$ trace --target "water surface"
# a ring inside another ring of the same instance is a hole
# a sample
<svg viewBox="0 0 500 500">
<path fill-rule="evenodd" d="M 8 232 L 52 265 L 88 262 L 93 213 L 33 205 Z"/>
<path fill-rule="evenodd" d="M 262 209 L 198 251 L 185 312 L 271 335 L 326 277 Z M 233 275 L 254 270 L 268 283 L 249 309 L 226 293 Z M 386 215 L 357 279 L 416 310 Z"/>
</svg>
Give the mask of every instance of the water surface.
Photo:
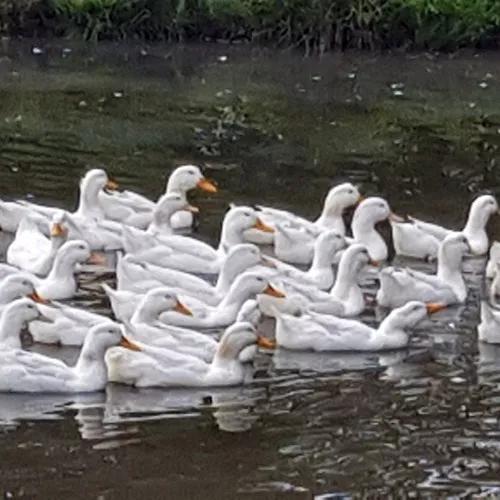
<svg viewBox="0 0 500 500">
<path fill-rule="evenodd" d="M 166 176 L 177 164 L 200 163 L 222 188 L 215 197 L 195 193 L 192 201 L 202 208 L 198 236 L 215 244 L 228 202 L 274 204 L 311 216 L 318 214 L 324 194 L 333 183 L 347 178 L 360 185 L 364 193 L 386 195 L 395 211 L 433 219 L 458 228 L 463 222 L 468 204 L 474 195 L 487 189 L 497 194 L 500 135 L 500 64 L 494 54 L 441 56 L 431 54 L 370 56 L 363 54 L 329 55 L 319 61 L 284 53 L 225 46 L 101 46 L 97 49 L 73 45 L 4 42 L 0 59 L 0 185 L 2 198 L 24 197 L 69 208 L 74 207 L 79 177 L 90 167 L 104 166 L 123 185 L 155 198 L 164 190 Z M 10 498 L 138 498 L 304 498 L 459 496 L 500 496 L 500 347 L 478 345 L 475 331 L 484 262 L 479 259 L 466 262 L 466 277 L 471 289 L 469 302 L 422 324 L 409 350 L 379 354 L 318 354 L 281 351 L 257 359 L 255 383 L 245 387 L 195 390 L 138 390 L 111 385 L 105 393 L 69 396 L 0 395 L 0 489 Z M 109 311 L 94 276 L 83 276 L 79 304 L 103 312 Z M 74 362 L 77 350 L 35 346 L 40 351 Z M 499 221 L 491 221 L 491 235 L 499 237 Z M 375 323 L 378 312 L 368 311 L 363 319 Z M 263 327 L 272 333 L 272 322 Z"/>
</svg>

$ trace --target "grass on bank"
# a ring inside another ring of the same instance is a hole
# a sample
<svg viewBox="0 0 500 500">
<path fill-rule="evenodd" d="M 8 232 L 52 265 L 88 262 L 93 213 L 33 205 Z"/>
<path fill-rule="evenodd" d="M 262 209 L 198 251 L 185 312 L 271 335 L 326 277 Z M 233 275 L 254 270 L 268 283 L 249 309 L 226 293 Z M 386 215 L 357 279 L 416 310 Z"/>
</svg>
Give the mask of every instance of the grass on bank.
<svg viewBox="0 0 500 500">
<path fill-rule="evenodd" d="M 286 47 L 301 47 L 307 52 L 351 48 L 385 48 L 389 47 L 451 49 L 464 46 L 483 47 L 496 46 L 500 32 L 500 2 L 496 0 L 0 0 L 0 30 L 7 35 L 76 37 L 92 40 L 134 38 L 153 40 L 185 40 L 189 39 L 243 41 L 254 41 Z"/>
</svg>

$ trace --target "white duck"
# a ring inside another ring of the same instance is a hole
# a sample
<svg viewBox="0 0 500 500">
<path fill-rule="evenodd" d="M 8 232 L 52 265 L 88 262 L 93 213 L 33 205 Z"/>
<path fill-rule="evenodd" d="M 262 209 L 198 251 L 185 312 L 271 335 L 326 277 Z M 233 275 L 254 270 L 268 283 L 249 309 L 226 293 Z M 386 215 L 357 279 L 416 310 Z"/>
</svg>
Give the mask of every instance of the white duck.
<svg viewBox="0 0 500 500">
<path fill-rule="evenodd" d="M 169 311 L 188 316 L 192 315 L 191 311 L 178 299 L 177 295 L 169 288 L 161 287 L 149 291 L 141 300 L 127 326 L 128 332 L 134 340 L 148 345 L 167 349 L 197 357 L 208 362 L 211 361 L 215 352 L 217 343 L 214 339 L 204 334 L 183 328 L 169 325 L 159 322 L 160 315 Z"/>
<path fill-rule="evenodd" d="M 269 227 L 262 223 L 253 209 L 249 207 L 232 207 L 226 214 L 223 221 L 220 242 L 217 249 L 213 249 L 210 245 L 190 237 L 160 233 L 153 235 L 133 229 L 124 229 L 123 243 L 125 251 L 137 255 L 141 260 L 161 266 L 202 274 L 215 274 L 219 272 L 228 252 L 231 247 L 244 242 L 243 233 L 247 228 L 255 227 L 262 231 L 273 231 Z M 186 205 L 178 199 L 178 195 L 174 194 L 164 198 L 164 206 L 170 204 L 174 205 L 176 210 Z"/>
<path fill-rule="evenodd" d="M 300 285 L 307 286 L 311 286 L 323 290 L 327 290 L 331 288 L 335 281 L 335 275 L 333 267 L 334 262 L 339 251 L 346 247 L 346 239 L 335 230 L 325 230 L 316 239 L 314 243 L 314 253 L 312 263 L 308 270 L 304 271 L 275 259 L 270 259 L 277 271 L 273 274 L 283 278 L 287 281 L 292 281 Z"/>
<path fill-rule="evenodd" d="M 67 241 L 57 252 L 52 269 L 46 278 L 41 279 L 30 275 L 38 293 L 45 299 L 52 300 L 62 300 L 72 298 L 76 293 L 78 286 L 75 276 L 77 264 L 87 262 L 91 263 L 102 264 L 102 259 L 97 255 L 91 253 L 89 246 L 85 241 L 76 241 Z"/>
<path fill-rule="evenodd" d="M 65 221 L 69 231 L 68 239 L 83 239 L 89 244 L 92 250 L 111 250 L 121 248 L 121 234 L 122 226 L 112 221 L 105 220 L 105 214 L 99 202 L 99 193 L 104 189 L 116 190 L 117 184 L 108 178 L 107 173 L 101 169 L 92 169 L 85 174 L 80 183 L 80 192 L 78 208 L 74 213 L 65 212 Z M 50 218 L 60 209 L 19 201 L 31 210 Z"/>
<path fill-rule="evenodd" d="M 237 278 L 232 284 L 226 297 L 215 307 L 204 306 L 201 304 L 195 309 L 193 309 L 193 316 L 191 317 L 169 312 L 163 314 L 159 317 L 164 323 L 180 326 L 206 328 L 213 328 L 226 326 L 234 322 L 239 312 L 245 301 L 253 297 L 257 294 L 262 293 L 278 297 L 284 297 L 284 294 L 274 288 L 267 279 L 256 273 L 252 272 L 245 272 Z"/>
<path fill-rule="evenodd" d="M 28 276 L 18 273 L 4 277 L 6 278 L 0 280 L 0 313 L 6 305 L 15 300 L 24 297 L 29 297 L 39 303 L 45 302 L 36 292 L 33 282 L 29 278 Z"/>
<path fill-rule="evenodd" d="M 120 325 L 109 323 L 103 323 L 92 328 L 87 335 L 76 365 L 70 367 L 60 360 L 39 354 L 18 349 L 0 352 L 0 392 L 41 392 L 64 393 L 90 392 L 103 390 L 107 382 L 107 370 L 104 358 L 107 349 L 118 344 L 129 349 L 139 349 L 136 345 L 122 337 L 122 330 Z"/>
<path fill-rule="evenodd" d="M 99 194 L 99 200 L 107 218 L 144 229 L 151 223 L 155 203 L 139 194 L 129 191 L 118 192 L 114 191 L 110 193 L 102 190 Z M 165 194 L 178 193 L 187 206 L 187 192 L 197 188 L 210 193 L 217 193 L 217 188 L 213 182 L 205 178 L 198 167 L 194 165 L 184 165 L 175 169 L 170 176 L 167 183 Z M 173 229 L 183 229 L 191 227 L 193 223 L 193 211 L 182 210 L 177 213 L 173 214 L 170 220 L 170 224 Z"/>
<path fill-rule="evenodd" d="M 397 307 L 411 300 L 420 300 L 426 302 L 436 302 L 443 303 L 448 305 L 465 302 L 467 295 L 467 288 L 462 273 L 462 263 L 464 255 L 469 251 L 468 239 L 461 233 L 452 233 L 445 238 L 441 244 L 438 253 L 438 267 L 436 275 L 430 275 L 409 269 L 399 270 L 391 267 L 383 269 L 380 273 L 380 288 L 377 293 L 377 301 L 379 305 L 392 308 Z"/>
<path fill-rule="evenodd" d="M 22 298 L 16 300 L 5 306 L 0 317 L 0 350 L 15 349 L 21 349 L 22 345 L 20 335 L 24 325 L 40 317 L 41 313 L 34 301 L 28 298 Z"/>
<path fill-rule="evenodd" d="M 266 348 L 274 348 L 274 343 L 264 337 L 259 336 L 252 325 L 248 323 L 235 323 L 227 329 L 218 344 L 216 353 L 210 365 L 197 358 L 165 349 L 158 353 L 158 349 L 143 345 L 142 352 L 132 353 L 120 348 L 109 350 L 106 356 L 106 360 L 110 381 L 141 387 L 151 387 L 156 386 L 171 387 L 227 386 L 245 383 L 247 372 L 244 365 L 253 359 L 258 346 Z"/>
<path fill-rule="evenodd" d="M 428 313 L 436 312 L 445 307 L 440 304 L 427 304 L 417 301 L 412 301 L 399 308 L 392 311 L 383 321 L 377 329 L 373 328 L 355 320 L 342 319 L 329 315 L 323 315 L 315 313 L 299 317 L 280 313 L 276 314 L 276 341 L 279 346 L 294 350 L 333 351 L 375 351 L 404 348 L 408 345 L 411 334 L 409 330 L 426 317 Z"/>
<path fill-rule="evenodd" d="M 478 336 L 479 341 L 492 344 L 500 344 L 500 310 L 494 308 L 484 300 L 482 300 L 480 308 L 480 315 L 481 321 L 477 328 Z"/>
<path fill-rule="evenodd" d="M 491 245 L 489 253 L 489 257 L 488 262 L 486 268 L 486 278 L 493 279 L 497 271 L 497 267 L 500 262 L 500 242 L 494 241 Z"/>
<path fill-rule="evenodd" d="M 22 220 L 28 217 L 33 221 L 44 234 L 48 234 L 49 228 L 50 217 L 37 213 L 32 210 L 27 206 L 24 206 L 17 202 L 9 202 L 0 200 L 0 230 L 7 232 L 14 233 L 16 232 Z"/>
<path fill-rule="evenodd" d="M 446 228 L 410 217 L 411 223 L 392 224 L 394 245 L 397 254 L 419 258 L 436 257 L 439 243 L 453 231 Z M 498 203 L 493 195 L 482 195 L 475 199 L 470 206 L 468 218 L 462 233 L 466 236 L 470 246 L 470 252 L 474 255 L 484 255 L 488 252 L 489 241 L 486 229 L 490 216 L 499 212 Z"/>
<path fill-rule="evenodd" d="M 248 269 L 259 264 L 267 266 L 274 266 L 262 256 L 259 248 L 251 244 L 239 244 L 231 248 L 224 262 L 216 283 L 214 286 L 198 277 L 175 270 L 166 269 L 150 264 L 144 263 L 135 256 L 128 255 L 125 259 L 121 260 L 117 271 L 120 290 L 137 291 L 145 290 L 153 282 L 157 282 L 174 289 L 180 294 L 196 298 L 209 305 L 216 305 L 224 298 L 236 277 Z"/>
<path fill-rule="evenodd" d="M 28 216 L 22 220 L 16 232 L 15 238 L 9 247 L 7 253 L 7 262 L 24 270 L 39 276 L 46 276 L 52 267 L 56 255 L 60 247 L 66 242 L 68 233 L 67 229 L 64 224 L 64 212 L 60 211 L 55 213 L 52 218 L 50 230 L 50 238 L 47 238 L 40 230 L 35 222 Z"/>
<path fill-rule="evenodd" d="M 357 207 L 353 215 L 352 226 L 353 239 L 355 243 L 363 244 L 368 250 L 370 257 L 373 261 L 383 261 L 387 260 L 388 254 L 387 246 L 384 240 L 375 227 L 376 224 L 385 220 L 394 221 L 402 221 L 402 218 L 392 212 L 386 200 L 378 197 L 369 197 L 362 201 Z"/>
<path fill-rule="evenodd" d="M 263 222 L 272 227 L 276 227 L 276 224 L 282 224 L 290 228 L 290 233 L 294 240 L 300 237 L 300 233 L 295 233 L 294 230 L 304 229 L 313 237 L 317 236 L 323 229 L 333 229 L 343 236 L 345 235 L 345 224 L 343 218 L 343 214 L 345 210 L 359 202 L 361 198 L 358 188 L 350 183 L 345 183 L 332 187 L 329 191 L 324 201 L 322 213 L 314 222 L 310 221 L 291 212 L 262 206 L 258 206 Z M 252 229 L 245 232 L 245 238 L 249 241 L 261 244 L 272 244 L 274 240 L 274 234 L 264 235 L 257 233 Z M 277 233 L 275 237 L 279 237 Z"/>
<path fill-rule="evenodd" d="M 388 255 L 387 245 L 382 237 L 375 228 L 376 224 L 384 220 L 403 220 L 398 216 L 392 213 L 388 204 L 384 199 L 377 197 L 370 197 L 361 201 L 356 208 L 352 220 L 352 227 L 353 238 L 348 240 L 349 242 L 360 243 L 366 246 L 372 260 L 377 261 L 386 260 Z M 297 231 L 293 231 L 281 225 L 277 229 L 274 251 L 277 257 L 288 262 L 303 264 L 312 262 L 314 237 L 307 229 L 302 229 L 302 234 L 299 238 Z"/>
<path fill-rule="evenodd" d="M 365 307 L 365 300 L 359 283 L 363 269 L 368 264 L 375 264 L 369 257 L 367 248 L 363 245 L 357 244 L 352 244 L 342 254 L 335 283 L 329 292 L 325 292 L 312 287 L 306 287 L 287 279 L 276 281 L 284 291 L 287 297 L 282 299 L 266 296 L 258 296 L 258 301 L 262 312 L 269 316 L 274 316 L 273 307 L 284 313 L 293 314 L 298 311 L 305 312 L 309 310 L 344 317 L 349 317 L 361 314 Z"/>
<path fill-rule="evenodd" d="M 111 318 L 79 308 L 53 302 L 50 306 L 46 305 L 40 305 L 39 308 L 43 316 L 43 321 L 34 321 L 29 324 L 28 329 L 35 342 L 46 344 L 57 344 L 65 346 L 82 346 L 88 333 L 92 327 L 105 322 L 111 322 Z"/>
</svg>

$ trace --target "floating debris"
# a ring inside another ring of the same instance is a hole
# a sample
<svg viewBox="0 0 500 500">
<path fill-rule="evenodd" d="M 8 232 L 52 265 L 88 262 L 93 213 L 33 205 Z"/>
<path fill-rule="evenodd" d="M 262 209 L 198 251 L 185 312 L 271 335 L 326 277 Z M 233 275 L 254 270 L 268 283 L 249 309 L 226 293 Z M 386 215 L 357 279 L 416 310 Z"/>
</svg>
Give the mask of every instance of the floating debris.
<svg viewBox="0 0 500 500">
<path fill-rule="evenodd" d="M 357 74 L 353 72 L 351 73 L 350 73 L 347 75 L 348 79 L 355 79 L 357 75 L 355 75 Z"/>
<path fill-rule="evenodd" d="M 125 94 L 121 91 L 117 91 L 113 92 L 113 97 L 118 98 L 122 98 L 124 95 Z"/>
<path fill-rule="evenodd" d="M 311 77 L 312 81 L 321 81 L 322 77 L 320 75 L 316 75 Z"/>
<path fill-rule="evenodd" d="M 393 90 L 400 90 L 405 88 L 405 87 L 404 83 L 401 82 L 398 82 L 390 84 L 390 88 Z"/>
<path fill-rule="evenodd" d="M 228 59 L 229 58 L 225 55 L 223 55 L 218 57 L 218 61 L 223 63 L 227 61 Z"/>
<path fill-rule="evenodd" d="M 489 86 L 487 82 L 483 81 L 478 84 L 478 86 L 483 89 L 489 88 L 487 87 Z"/>
<path fill-rule="evenodd" d="M 36 46 L 32 48 L 32 54 L 37 55 L 43 54 L 44 50 L 41 48 Z"/>
</svg>

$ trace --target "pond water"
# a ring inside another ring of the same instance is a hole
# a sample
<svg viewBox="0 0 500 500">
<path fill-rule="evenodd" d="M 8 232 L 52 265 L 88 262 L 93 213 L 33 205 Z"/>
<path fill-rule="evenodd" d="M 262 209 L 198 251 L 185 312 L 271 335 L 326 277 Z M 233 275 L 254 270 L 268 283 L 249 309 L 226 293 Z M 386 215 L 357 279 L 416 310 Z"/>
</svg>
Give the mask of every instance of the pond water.
<svg viewBox="0 0 500 500">
<path fill-rule="evenodd" d="M 498 167 L 500 138 L 500 62 L 496 54 L 398 55 L 336 54 L 319 59 L 302 59 L 299 55 L 230 46 L 88 46 L 47 43 L 14 43 L 3 39 L 0 54 L 0 195 L 4 198 L 24 197 L 69 208 L 75 204 L 79 176 L 90 167 L 103 166 L 124 186 L 155 198 L 163 191 L 167 175 L 177 164 L 199 163 L 222 188 L 216 196 L 192 195 L 201 212 L 198 236 L 215 243 L 228 202 L 274 204 L 311 216 L 319 211 L 324 194 L 333 183 L 346 178 L 358 183 L 364 193 L 387 196 L 395 212 L 413 214 L 460 228 L 472 196 L 484 190 L 499 191 Z M 236 498 L 307 498 L 471 496 L 500 496 L 500 347 L 477 345 L 476 329 L 484 260 L 468 260 L 465 266 L 471 296 L 465 306 L 451 309 L 422 324 L 409 350 L 379 354 L 292 353 L 282 350 L 257 358 L 255 383 L 244 387 L 198 390 L 138 390 L 110 385 L 105 393 L 70 396 L 0 395 L 0 489 L 6 498 Z M 109 313 L 95 276 L 85 275 L 76 304 Z M 34 346 L 38 350 L 73 362 L 78 350 Z M 500 235 L 499 220 L 490 224 L 492 237 Z M 368 311 L 363 320 L 376 323 L 377 311 Z M 271 334 L 271 322 L 263 326 Z M 1 234 L 5 245 L 10 235 Z"/>
</svg>

